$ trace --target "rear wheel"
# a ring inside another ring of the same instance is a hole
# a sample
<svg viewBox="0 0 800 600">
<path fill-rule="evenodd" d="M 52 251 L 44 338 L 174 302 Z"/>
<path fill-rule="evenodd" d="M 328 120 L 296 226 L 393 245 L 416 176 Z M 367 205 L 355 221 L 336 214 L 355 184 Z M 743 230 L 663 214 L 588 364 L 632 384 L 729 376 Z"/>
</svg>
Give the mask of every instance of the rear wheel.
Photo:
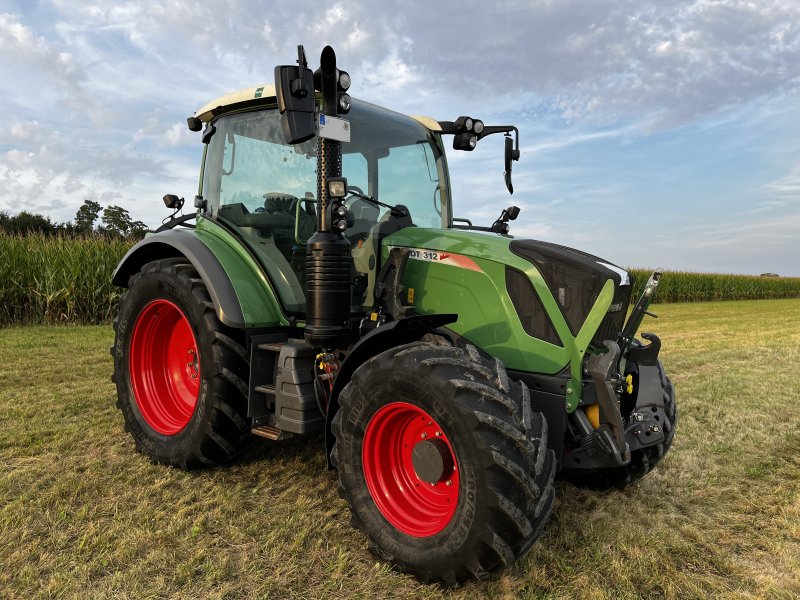
<svg viewBox="0 0 800 600">
<path fill-rule="evenodd" d="M 123 413 L 126 428 L 134 438 L 137 448 L 155 461 L 184 468 L 216 465 L 228 460 L 242 448 L 250 437 L 246 419 L 247 384 L 249 365 L 244 347 L 237 338 L 237 333 L 221 324 L 216 315 L 206 287 L 193 266 L 184 259 L 174 258 L 147 263 L 129 282 L 129 289 L 121 296 L 119 317 L 114 321 L 115 341 L 112 351 L 115 366 L 113 379 L 117 388 L 117 405 Z"/>
<path fill-rule="evenodd" d="M 410 572 L 425 582 L 440 581 L 451 586 L 472 578 L 481 579 L 515 561 L 538 538 L 552 508 L 555 461 L 547 445 L 546 424 L 541 414 L 532 412 L 526 387 L 509 381 L 502 363 L 480 357 L 475 348 L 462 349 L 417 342 L 381 353 L 360 366 L 340 396 L 340 409 L 331 423 L 336 440 L 331 457 L 339 472 L 339 492 L 350 504 L 354 526 L 366 533 L 372 551 L 401 571 Z"/>
</svg>

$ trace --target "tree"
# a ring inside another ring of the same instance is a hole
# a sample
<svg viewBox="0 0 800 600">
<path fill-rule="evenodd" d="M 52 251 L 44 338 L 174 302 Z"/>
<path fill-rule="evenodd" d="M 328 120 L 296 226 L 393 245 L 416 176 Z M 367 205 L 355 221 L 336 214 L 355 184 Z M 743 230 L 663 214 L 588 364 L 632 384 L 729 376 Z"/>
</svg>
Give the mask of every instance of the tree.
<svg viewBox="0 0 800 600">
<path fill-rule="evenodd" d="M 83 204 L 78 210 L 75 217 L 75 229 L 78 234 L 88 234 L 93 231 L 95 223 L 98 218 L 102 206 L 97 202 L 89 199 L 86 199 Z"/>
<path fill-rule="evenodd" d="M 131 219 L 127 210 L 121 207 L 112 205 L 103 210 L 102 222 L 106 233 L 122 237 L 126 237 L 131 225 Z"/>
<path fill-rule="evenodd" d="M 112 205 L 104 209 L 102 219 L 103 226 L 102 230 L 107 234 L 128 238 L 136 239 L 144 236 L 148 229 L 145 223 L 141 221 L 132 221 L 128 211 L 124 208 Z"/>
<path fill-rule="evenodd" d="M 139 240 L 143 238 L 148 231 L 148 226 L 143 222 L 138 220 L 134 221 L 130 224 L 130 230 L 128 236 L 130 239 Z"/>
<path fill-rule="evenodd" d="M 52 222 L 50 218 L 37 214 L 24 211 L 15 216 L 9 216 L 6 212 L 0 213 L 0 229 L 8 233 L 24 235 L 34 233 L 40 233 L 46 235 L 51 235 L 57 232 L 57 226 Z"/>
</svg>

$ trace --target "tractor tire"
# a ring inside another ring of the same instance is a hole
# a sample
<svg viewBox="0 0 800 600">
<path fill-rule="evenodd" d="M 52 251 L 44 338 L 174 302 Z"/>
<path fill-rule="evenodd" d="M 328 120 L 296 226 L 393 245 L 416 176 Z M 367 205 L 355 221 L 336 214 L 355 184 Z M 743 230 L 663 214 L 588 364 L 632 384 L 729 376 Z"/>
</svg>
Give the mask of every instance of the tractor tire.
<svg viewBox="0 0 800 600">
<path fill-rule="evenodd" d="M 663 458 L 669 450 L 673 441 L 678 418 L 678 413 L 675 399 L 674 388 L 659 359 L 657 366 L 662 391 L 664 420 L 660 425 L 664 433 L 663 439 L 660 443 L 631 451 L 631 460 L 627 465 L 620 467 L 600 468 L 591 470 L 569 469 L 563 469 L 559 475 L 575 486 L 601 490 L 615 488 L 622 489 L 639 480 L 652 471 Z M 643 403 L 636 406 L 634 411 L 646 411 L 650 409 L 654 413 L 658 410 L 656 406 Z"/>
<path fill-rule="evenodd" d="M 527 386 L 510 381 L 500 360 L 482 358 L 474 347 L 461 348 L 417 342 L 385 351 L 361 365 L 340 395 L 340 407 L 331 424 L 336 440 L 330 457 L 339 474 L 339 493 L 350 505 L 353 526 L 366 534 L 371 552 L 400 571 L 411 573 L 423 582 L 439 582 L 452 587 L 471 579 L 484 579 L 517 560 L 540 535 L 551 511 L 554 497 L 553 481 L 556 465 L 553 452 L 547 448 L 547 424 L 541 413 L 532 411 Z"/>
<path fill-rule="evenodd" d="M 130 277 L 128 290 L 121 296 L 119 314 L 114 321 L 115 341 L 111 349 L 114 360 L 114 373 L 112 377 L 117 389 L 117 405 L 123 413 L 125 428 L 134 438 L 137 449 L 156 462 L 186 469 L 216 466 L 227 461 L 242 450 L 251 437 L 246 417 L 249 369 L 249 361 L 239 333 L 224 326 L 217 317 L 206 286 L 193 266 L 183 258 L 171 258 L 146 263 L 140 272 Z"/>
</svg>

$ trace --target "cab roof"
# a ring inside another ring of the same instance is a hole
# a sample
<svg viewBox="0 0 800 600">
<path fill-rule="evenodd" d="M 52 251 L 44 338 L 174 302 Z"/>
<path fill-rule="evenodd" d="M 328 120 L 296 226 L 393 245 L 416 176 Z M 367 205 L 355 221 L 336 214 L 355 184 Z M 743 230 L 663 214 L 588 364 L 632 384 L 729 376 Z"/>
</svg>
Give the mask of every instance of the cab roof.
<svg viewBox="0 0 800 600">
<path fill-rule="evenodd" d="M 276 94 L 274 84 L 268 83 L 238 90 L 219 97 L 203 105 L 196 111 L 195 116 L 203 122 L 210 122 L 216 115 L 238 108 L 243 108 L 276 105 Z M 441 132 L 441 127 L 436 119 L 427 116 L 410 116 L 429 130 L 435 132 Z"/>
</svg>

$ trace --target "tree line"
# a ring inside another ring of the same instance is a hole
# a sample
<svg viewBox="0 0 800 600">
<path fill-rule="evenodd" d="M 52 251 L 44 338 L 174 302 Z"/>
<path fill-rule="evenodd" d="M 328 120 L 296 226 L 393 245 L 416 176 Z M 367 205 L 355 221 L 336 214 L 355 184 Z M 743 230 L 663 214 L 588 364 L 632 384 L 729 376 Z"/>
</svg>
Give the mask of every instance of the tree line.
<svg viewBox="0 0 800 600">
<path fill-rule="evenodd" d="M 73 221 L 61 222 L 54 222 L 48 217 L 40 214 L 24 211 L 12 216 L 7 211 L 0 211 L 0 232 L 17 235 L 38 234 L 48 236 L 61 235 L 71 237 L 78 237 L 95 235 L 135 240 L 143 238 L 149 228 L 141 221 L 132 219 L 125 208 L 113 205 L 103 208 L 99 202 L 87 199 L 79 208 Z"/>
</svg>

